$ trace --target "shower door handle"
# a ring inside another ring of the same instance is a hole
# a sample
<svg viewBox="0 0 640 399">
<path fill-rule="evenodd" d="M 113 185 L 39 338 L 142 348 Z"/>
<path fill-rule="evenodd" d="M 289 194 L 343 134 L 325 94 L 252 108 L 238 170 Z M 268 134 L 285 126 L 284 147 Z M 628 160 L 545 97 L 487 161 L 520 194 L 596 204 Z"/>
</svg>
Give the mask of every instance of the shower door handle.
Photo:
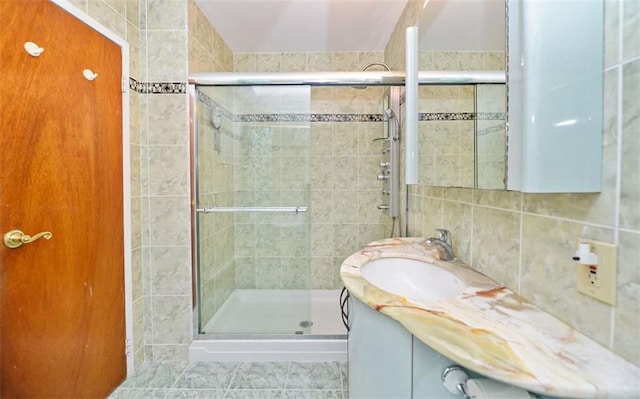
<svg viewBox="0 0 640 399">
<path fill-rule="evenodd" d="M 33 236 L 26 235 L 25 233 L 20 230 L 11 230 L 4 235 L 4 244 L 7 248 L 14 249 L 20 247 L 21 245 L 30 243 L 42 237 L 48 240 L 52 237 L 52 233 L 47 231 L 39 233 Z"/>
</svg>

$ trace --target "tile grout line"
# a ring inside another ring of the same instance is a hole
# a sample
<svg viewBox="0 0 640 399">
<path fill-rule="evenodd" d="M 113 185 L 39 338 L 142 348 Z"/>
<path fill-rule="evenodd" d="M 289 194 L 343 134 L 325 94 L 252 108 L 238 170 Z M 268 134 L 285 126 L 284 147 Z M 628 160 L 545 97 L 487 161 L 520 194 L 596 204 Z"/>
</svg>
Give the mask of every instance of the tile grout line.
<svg viewBox="0 0 640 399">
<path fill-rule="evenodd" d="M 624 59 L 624 25 L 624 2 L 619 2 L 618 13 L 618 59 L 616 65 L 616 76 L 617 80 L 616 85 L 617 91 L 616 95 L 617 99 L 616 120 L 616 136 L 617 140 L 616 147 L 616 176 L 615 201 L 614 210 L 615 214 L 614 229 L 614 244 L 619 247 L 619 242 L 621 218 L 620 213 L 621 206 L 622 184 L 623 141 L 624 123 L 623 117 L 624 113 Z M 616 306 L 612 306 L 610 310 L 609 341 L 608 343 L 609 349 L 613 350 L 615 341 Z M 619 268 L 617 272 L 619 274 Z"/>
<path fill-rule="evenodd" d="M 167 390 L 167 391 L 163 397 L 163 398 L 167 398 L 167 396 L 175 387 L 177 383 L 180 379 L 186 372 L 189 367 L 190 367 L 190 363 L 187 363 L 183 370 L 182 371 L 175 379 L 173 382 L 173 384 Z"/>
<path fill-rule="evenodd" d="M 227 394 L 231 389 L 231 387 L 232 383 L 236 376 L 241 365 L 241 362 L 237 362 L 239 363 L 236 363 L 235 369 L 232 376 L 229 380 L 229 382 L 224 390 L 223 397 L 225 397 L 226 399 Z"/>
<path fill-rule="evenodd" d="M 291 369 L 293 362 L 288 362 L 287 372 L 283 389 L 283 396 L 286 391 L 289 380 Z"/>
</svg>

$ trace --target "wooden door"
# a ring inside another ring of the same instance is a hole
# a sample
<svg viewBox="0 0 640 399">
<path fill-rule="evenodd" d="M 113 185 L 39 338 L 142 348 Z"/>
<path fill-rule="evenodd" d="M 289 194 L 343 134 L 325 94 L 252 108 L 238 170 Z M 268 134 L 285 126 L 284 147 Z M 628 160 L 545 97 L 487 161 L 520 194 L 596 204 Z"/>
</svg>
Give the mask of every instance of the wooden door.
<svg viewBox="0 0 640 399">
<path fill-rule="evenodd" d="M 31 236 L 48 230 L 53 235 L 49 240 L 42 238 L 11 250 L 0 243 L 0 329 L 1 397 L 105 398 L 125 377 L 126 363 L 125 349 L 122 136 L 121 48 L 48 0 L 0 0 L 0 116 L 0 239 L 9 231 L 18 229 Z M 45 50 L 37 57 L 27 54 L 23 46 L 29 40 Z M 85 68 L 98 74 L 93 82 L 82 76 Z"/>
</svg>

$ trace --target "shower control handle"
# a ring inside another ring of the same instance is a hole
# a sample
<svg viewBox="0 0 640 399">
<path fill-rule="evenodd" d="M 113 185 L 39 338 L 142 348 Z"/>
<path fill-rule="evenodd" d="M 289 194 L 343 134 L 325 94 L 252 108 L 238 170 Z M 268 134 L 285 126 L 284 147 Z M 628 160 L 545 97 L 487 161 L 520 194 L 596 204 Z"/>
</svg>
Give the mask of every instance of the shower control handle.
<svg viewBox="0 0 640 399">
<path fill-rule="evenodd" d="M 389 179 L 389 176 L 388 175 L 380 174 L 378 175 L 377 176 L 377 180 L 381 181 L 385 181 Z"/>
<path fill-rule="evenodd" d="M 381 210 L 386 210 L 390 208 L 389 205 L 378 205 L 377 208 Z"/>
<path fill-rule="evenodd" d="M 381 161 L 379 164 L 380 167 L 383 168 L 388 168 L 390 164 L 388 161 Z"/>
</svg>

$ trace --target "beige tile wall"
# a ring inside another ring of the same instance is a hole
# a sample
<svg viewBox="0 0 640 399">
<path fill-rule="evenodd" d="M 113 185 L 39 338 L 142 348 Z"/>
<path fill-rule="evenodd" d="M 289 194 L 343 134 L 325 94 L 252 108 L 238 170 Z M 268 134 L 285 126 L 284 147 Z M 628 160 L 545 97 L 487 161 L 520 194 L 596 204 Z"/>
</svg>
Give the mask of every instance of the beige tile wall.
<svg viewBox="0 0 640 399">
<path fill-rule="evenodd" d="M 237 121 L 234 128 L 235 207 L 285 207 L 308 206 L 310 123 L 303 121 Z M 238 288 L 263 289 L 309 289 L 309 247 L 308 214 L 275 214 L 235 214 L 236 228 L 236 283 Z M 310 114 L 310 89 L 302 87 L 273 87 L 255 91 L 251 88 L 234 88 L 234 115 Z"/>
<path fill-rule="evenodd" d="M 189 185 L 188 112 L 186 94 L 145 94 L 140 96 L 141 118 L 141 203 L 142 263 L 145 360 L 187 359 L 188 345 L 191 340 L 191 294 Z M 185 82 L 188 70 L 187 33 L 187 1 L 144 0 L 140 2 L 139 13 L 140 23 L 140 80 L 144 82 Z"/>
<path fill-rule="evenodd" d="M 473 266 L 627 359 L 640 365 L 640 290 L 640 156 L 640 47 L 638 43 L 638 1 L 606 1 L 606 24 L 605 41 L 606 45 L 603 146 L 603 192 L 598 194 L 525 194 L 514 192 L 429 187 L 424 185 L 410 188 L 409 234 L 417 236 L 430 236 L 434 228 L 443 227 L 452 230 L 456 256 Z M 579 293 L 575 287 L 575 265 L 571 258 L 580 236 L 618 245 L 619 261 L 617 306 L 610 306 Z"/>
<path fill-rule="evenodd" d="M 132 223 L 131 229 L 132 267 L 133 329 L 133 339 L 132 346 L 134 353 L 134 367 L 138 366 L 145 360 L 144 355 L 145 331 L 143 326 L 144 314 L 143 263 L 143 255 L 141 215 L 142 202 L 141 187 L 141 155 L 142 151 L 141 130 L 141 114 L 140 109 L 142 96 L 134 91 L 129 91 L 130 107 L 130 141 L 131 201 Z M 140 0 L 71 0 L 72 4 L 125 40 L 129 43 L 129 67 L 130 77 L 141 81 L 140 54 Z"/>
<path fill-rule="evenodd" d="M 607 101 L 609 105 L 604 150 L 611 155 L 605 165 L 605 190 L 600 195 L 528 195 L 495 191 L 443 189 L 420 186 L 411 192 L 412 234 L 427 235 L 436 227 L 450 227 L 456 236 L 456 249 L 460 256 L 534 301 L 552 314 L 556 314 L 636 363 L 640 363 L 637 341 L 640 321 L 638 255 L 640 235 L 638 140 L 639 56 L 638 2 L 631 0 L 607 0 L 606 6 Z M 187 167 L 187 124 L 186 95 L 149 96 L 131 93 L 131 107 L 134 271 L 134 346 L 136 363 L 146 360 L 186 360 L 191 326 L 190 279 L 182 272 L 190 267 L 188 254 L 189 220 L 188 182 L 183 180 Z M 274 68 L 272 56 L 237 55 L 231 68 L 229 52 L 207 33 L 199 42 L 189 41 L 200 16 L 187 11 L 186 2 L 151 0 L 71 0 L 80 8 L 130 41 L 132 76 L 140 81 L 186 81 L 188 52 L 190 69 L 247 70 L 243 65 L 264 70 Z M 571 290 L 572 265 L 552 251 L 573 252 L 575 239 L 585 224 L 588 237 L 618 243 L 620 259 L 618 306 L 609 309 Z M 378 238 L 367 225 L 335 224 L 331 222 L 317 232 L 319 256 L 312 258 L 319 285 L 335 284 L 336 266 L 342 260 L 337 251 L 346 252 L 353 248 L 342 248 L 342 238 L 355 238 L 359 249 L 367 234 Z M 384 60 L 396 71 L 404 68 L 404 28 L 415 23 L 422 1 L 411 0 L 384 53 Z M 327 70 L 341 59 L 324 53 L 279 54 L 279 67 L 289 71 L 302 67 L 302 57 L 308 70 Z M 315 191 L 317 217 L 334 217 L 328 199 L 333 190 Z M 318 135 L 311 134 L 319 148 L 328 149 L 333 129 L 318 126 Z M 166 170 L 163 161 L 176 165 L 178 182 L 165 181 L 163 174 Z M 595 320 L 606 321 L 599 325 L 587 317 L 593 309 Z M 150 155 L 164 152 L 167 156 L 161 161 Z M 173 280 L 173 284 L 165 285 L 162 277 Z M 369 148 L 365 139 L 358 148 Z M 550 251 L 548 257 L 538 255 L 545 250 Z M 551 277 L 543 275 L 539 270 L 548 270 Z M 213 60 L 214 66 L 207 65 L 205 59 Z M 357 63 L 364 66 L 362 53 Z M 378 53 L 369 60 L 381 60 Z M 502 228 L 515 234 L 499 233 Z M 348 194 L 359 196 L 360 189 Z M 358 131 L 358 137 L 368 134 Z"/>
<path fill-rule="evenodd" d="M 504 146 L 504 121 L 477 120 L 478 138 L 476 147 L 476 123 L 472 120 L 436 120 L 434 121 L 419 121 L 419 164 L 421 168 L 419 183 L 423 185 L 462 187 L 474 187 L 476 179 L 476 172 L 484 187 L 503 186 L 503 176 L 496 176 L 496 172 L 504 171 L 505 154 L 499 157 L 485 149 L 492 145 L 500 148 L 500 142 Z M 497 84 L 495 88 L 464 86 L 419 86 L 419 113 L 450 113 L 505 112 L 505 101 L 504 90 Z M 419 70 L 430 71 L 457 70 L 505 70 L 505 52 L 451 51 L 421 51 L 419 55 Z M 475 152 L 480 154 L 476 171 Z M 476 89 L 478 101 L 476 105 Z"/>
</svg>

